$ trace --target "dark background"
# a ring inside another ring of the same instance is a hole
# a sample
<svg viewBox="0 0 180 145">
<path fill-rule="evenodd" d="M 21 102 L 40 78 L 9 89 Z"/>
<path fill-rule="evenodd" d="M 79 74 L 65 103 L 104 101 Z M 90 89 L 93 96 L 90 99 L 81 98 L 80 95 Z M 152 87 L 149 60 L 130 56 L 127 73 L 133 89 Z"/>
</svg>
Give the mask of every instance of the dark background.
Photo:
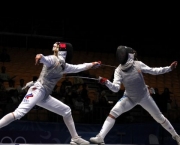
<svg viewBox="0 0 180 145">
<path fill-rule="evenodd" d="M 41 47 L 45 49 L 49 49 L 55 41 L 66 41 L 72 43 L 74 47 L 74 50 L 92 51 L 105 52 L 115 52 L 118 45 L 126 45 L 132 47 L 137 50 L 138 54 L 143 56 L 172 57 L 178 60 L 179 52 L 179 12 L 175 5 L 161 3 L 158 5 L 157 3 L 151 4 L 145 4 L 141 3 L 140 6 L 138 3 L 126 5 L 106 3 L 106 8 L 103 3 L 99 5 L 91 3 L 87 3 L 81 6 L 77 4 L 68 5 L 58 4 L 51 2 L 45 4 L 37 5 L 32 3 L 28 5 L 20 7 L 21 6 L 10 8 L 10 11 L 7 10 L 0 14 L 0 19 L 1 45 L 15 45 L 24 47 L 26 39 L 22 36 L 2 34 L 2 32 L 7 32 L 15 34 L 28 34 L 35 37 L 28 38 L 28 47 Z M 40 35 L 46 37 L 36 37 Z"/>
</svg>

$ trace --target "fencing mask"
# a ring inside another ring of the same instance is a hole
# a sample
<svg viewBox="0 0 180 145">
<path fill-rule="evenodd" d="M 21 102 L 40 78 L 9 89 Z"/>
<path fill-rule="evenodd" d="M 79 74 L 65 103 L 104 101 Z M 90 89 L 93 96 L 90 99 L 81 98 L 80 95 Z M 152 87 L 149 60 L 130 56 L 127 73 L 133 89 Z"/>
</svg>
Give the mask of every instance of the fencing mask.
<svg viewBox="0 0 180 145">
<path fill-rule="evenodd" d="M 118 46 L 116 53 L 116 57 L 118 62 L 123 65 L 127 62 L 129 56 L 130 58 L 131 56 L 131 59 L 135 60 L 137 55 L 135 50 L 130 47 L 124 46 L 120 45 L 122 46 Z"/>
<path fill-rule="evenodd" d="M 58 56 L 62 56 L 65 60 L 67 63 L 71 63 L 71 60 L 73 56 L 73 47 L 71 43 L 61 42 L 57 42 L 54 44 L 53 51 L 57 50 L 58 52 Z"/>
</svg>

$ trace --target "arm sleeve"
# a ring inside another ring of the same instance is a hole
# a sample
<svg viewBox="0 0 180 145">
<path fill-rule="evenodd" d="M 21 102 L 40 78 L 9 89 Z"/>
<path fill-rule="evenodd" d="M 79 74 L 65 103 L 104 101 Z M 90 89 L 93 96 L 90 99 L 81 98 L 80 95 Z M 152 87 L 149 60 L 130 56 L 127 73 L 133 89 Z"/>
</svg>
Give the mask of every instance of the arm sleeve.
<svg viewBox="0 0 180 145">
<path fill-rule="evenodd" d="M 64 71 L 66 73 L 76 73 L 90 69 L 93 65 L 92 63 L 87 63 L 79 64 L 75 65 L 66 63 Z"/>
<path fill-rule="evenodd" d="M 41 53 L 42 56 L 40 60 L 40 63 L 42 63 L 48 67 L 53 66 L 51 65 L 55 64 L 55 59 L 52 58 L 56 56 L 53 55 L 45 56 L 42 54 Z"/>
<path fill-rule="evenodd" d="M 150 67 L 145 64 L 144 63 L 140 61 L 141 72 L 142 71 L 144 73 L 148 73 L 153 75 L 157 75 L 167 73 L 171 71 L 171 67 L 170 66 L 162 67 Z"/>
<path fill-rule="evenodd" d="M 114 92 L 118 92 L 120 90 L 122 78 L 120 74 L 120 72 L 118 68 L 117 67 L 114 73 L 114 78 L 113 82 L 110 82 L 108 79 L 106 85 L 110 90 Z"/>
</svg>

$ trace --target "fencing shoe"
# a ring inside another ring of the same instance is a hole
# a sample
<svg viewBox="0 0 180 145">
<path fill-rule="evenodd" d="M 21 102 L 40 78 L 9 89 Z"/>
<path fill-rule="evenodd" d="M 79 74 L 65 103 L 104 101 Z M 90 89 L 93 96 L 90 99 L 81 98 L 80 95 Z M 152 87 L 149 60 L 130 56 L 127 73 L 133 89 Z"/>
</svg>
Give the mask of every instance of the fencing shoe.
<svg viewBox="0 0 180 145">
<path fill-rule="evenodd" d="M 90 144 L 89 141 L 87 141 L 83 139 L 79 136 L 75 138 L 72 138 L 70 144 L 73 145 L 89 145 Z"/>
<path fill-rule="evenodd" d="M 179 135 L 175 135 L 177 136 L 171 137 L 175 140 L 176 140 L 178 145 L 180 145 L 180 136 Z"/>
<path fill-rule="evenodd" d="M 104 145 L 105 143 L 104 144 L 104 140 L 99 134 L 95 137 L 91 137 L 90 140 L 91 142 L 96 143 L 100 145 Z"/>
</svg>

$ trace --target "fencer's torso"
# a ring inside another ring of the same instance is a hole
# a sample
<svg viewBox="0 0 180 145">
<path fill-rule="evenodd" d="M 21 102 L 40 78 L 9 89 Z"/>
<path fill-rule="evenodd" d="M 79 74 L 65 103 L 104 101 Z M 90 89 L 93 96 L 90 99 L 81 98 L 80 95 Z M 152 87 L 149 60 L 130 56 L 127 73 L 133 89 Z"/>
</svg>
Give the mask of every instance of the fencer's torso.
<svg viewBox="0 0 180 145">
<path fill-rule="evenodd" d="M 142 73 L 141 72 L 140 66 L 138 65 L 140 65 L 136 60 L 131 67 L 126 71 L 122 71 L 121 68 L 121 66 L 118 67 L 117 72 L 118 70 L 122 78 L 122 84 L 124 85 L 125 89 L 124 95 L 129 97 L 133 99 L 134 101 L 134 99 L 138 100 L 144 97 L 145 95 L 146 97 L 149 93 L 145 84 Z"/>
<path fill-rule="evenodd" d="M 142 62 L 140 61 L 133 61 L 133 65 L 125 71 L 122 70 L 122 66 L 120 64 L 115 70 L 113 83 L 108 80 L 106 84 L 107 87 L 114 92 L 118 92 L 120 88 L 121 84 L 123 84 L 125 88 L 124 96 L 129 97 L 132 99 L 136 99 L 136 101 L 137 101 L 144 97 L 149 96 L 149 93 L 145 84 L 142 73 L 146 73 L 154 75 L 157 75 L 167 73 L 171 71 L 171 67 L 170 66 L 162 67 L 155 67 L 153 68 L 148 66 Z"/>
<path fill-rule="evenodd" d="M 57 59 L 57 57 L 53 55 L 45 56 L 42 55 L 42 57 L 40 61 L 40 63 L 43 63 L 43 67 L 39 77 L 37 81 L 34 85 L 35 86 L 41 84 L 41 89 L 42 87 L 44 91 L 45 89 L 45 97 L 49 96 L 52 92 L 54 88 L 58 81 L 62 78 L 63 74 L 72 73 L 76 73 L 87 70 L 87 69 L 91 68 L 93 64 L 91 63 L 87 63 L 79 64 L 75 65 L 66 63 L 65 62 L 64 58 L 60 56 Z"/>
<path fill-rule="evenodd" d="M 49 67 L 48 67 L 45 65 L 43 65 L 43 67 L 39 77 L 37 81 L 41 83 L 44 88 L 46 93 L 45 95 L 47 96 L 52 93 L 52 91 L 57 83 L 60 79 L 61 78 L 62 78 L 63 73 L 63 69 L 65 66 L 65 61 L 63 59 L 59 58 L 58 59 L 55 55 L 53 58 L 55 63 Z"/>
</svg>

